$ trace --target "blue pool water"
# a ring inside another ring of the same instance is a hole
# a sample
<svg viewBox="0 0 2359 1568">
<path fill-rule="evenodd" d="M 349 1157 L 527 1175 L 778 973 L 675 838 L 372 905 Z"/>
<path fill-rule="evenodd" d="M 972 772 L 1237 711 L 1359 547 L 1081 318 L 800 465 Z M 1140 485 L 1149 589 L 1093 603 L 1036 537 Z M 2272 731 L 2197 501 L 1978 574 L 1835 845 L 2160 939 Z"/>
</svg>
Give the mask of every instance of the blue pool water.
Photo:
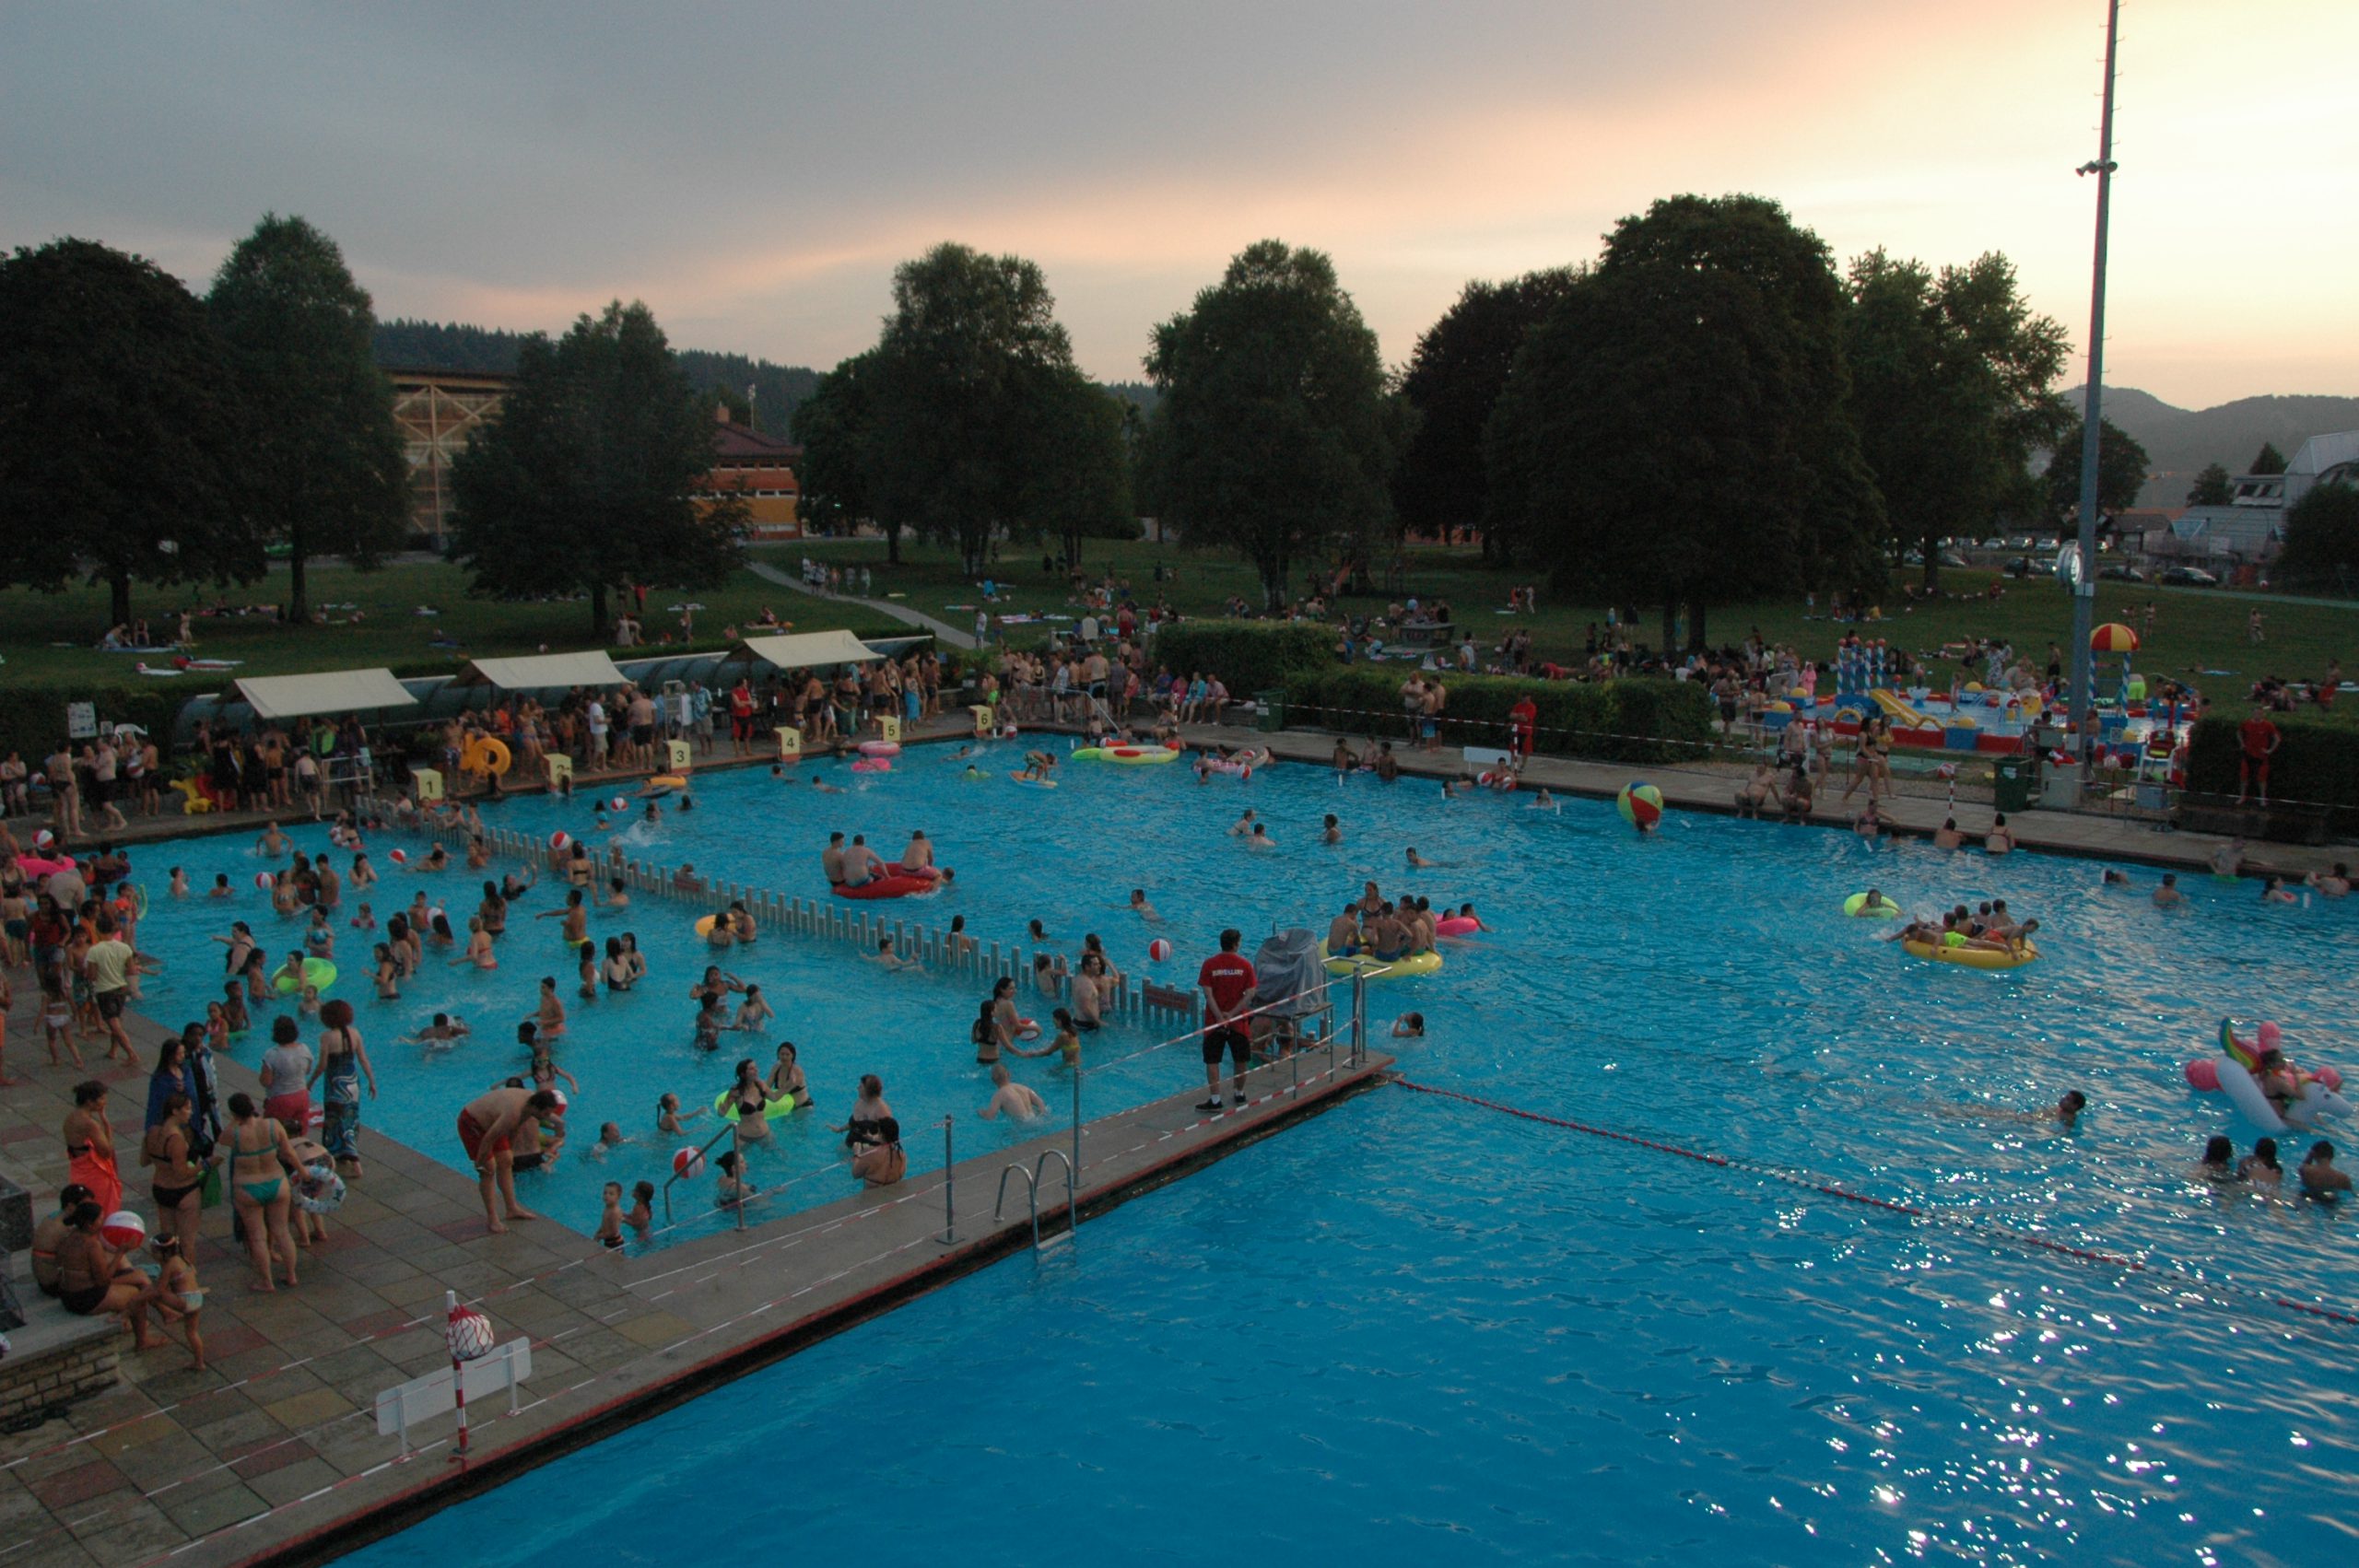
<svg viewBox="0 0 2359 1568">
<path fill-rule="evenodd" d="M 1379 987 L 1372 1012 L 1425 1011 L 1433 1038 L 1400 1047 L 1414 1080 L 1750 1163 L 1723 1169 L 1395 1088 L 1381 1089 L 1090 1224 L 1074 1256 L 1006 1263 L 418 1527 L 374 1553 L 672 1561 L 685 1517 L 737 1499 L 787 1509 L 793 1540 L 906 1560 L 1087 1561 L 1308 1543 L 1382 1562 L 1665 1557 L 1700 1548 L 1738 1561 L 2305 1562 L 2348 1552 L 2357 1331 L 2288 1314 L 2268 1296 L 2359 1302 L 2348 1214 L 2196 1189 L 2183 1173 L 2209 1132 L 2254 1133 L 2178 1079 L 2223 1012 L 2278 1018 L 2305 1058 L 2348 1065 L 2349 907 L 2262 908 L 2255 886 L 2196 882 L 2181 912 L 2100 884 L 2096 863 L 1861 846 L 1846 834 L 1677 816 L 1644 843 L 1596 802 L 1552 813 L 1291 766 L 1201 787 L 1181 771 L 1072 768 L 1056 795 L 960 782 L 948 760 L 921 753 L 839 797 L 745 773 L 716 776 L 636 854 L 792 893 L 813 891 L 823 834 L 864 829 L 890 854 L 914 825 L 937 838 L 960 888 L 911 914 L 1008 943 L 1037 916 L 1062 946 L 1093 928 L 1128 962 L 1149 933 L 1116 906 L 1141 885 L 1167 916 L 1187 976 L 1221 924 L 1320 923 L 1363 880 L 1479 905 L 1498 931 L 1454 950 L 1440 976 Z M 970 989 L 844 966 L 844 948 L 775 939 L 753 958 L 824 1089 L 879 1063 L 907 1122 L 980 1100 L 964 1036 Z M 2046 924 L 2043 963 L 2000 975 L 1910 961 L 1836 908 L 1870 882 L 1913 907 L 1998 895 Z M 589 1009 L 565 1053 L 598 1118 L 701 1071 L 665 999 Z M 2143 1274 L 2086 1265 L 1852 1204 L 1761 1174 L 1809 1171 L 1884 1198 L 2147 1259 Z M 371 1119 L 440 1153 L 452 1096 L 501 1054 L 494 1044 L 464 1069 L 402 1059 Z M 1093 1110 L 1190 1083 L 1198 1069 L 1183 1049 L 1147 1057 L 1089 1084 Z M 699 962 L 679 907 L 648 900 L 631 917 L 664 982 Z M 490 981 L 452 971 L 450 995 L 512 1019 L 539 969 L 514 959 Z M 2093 1101 L 2076 1135 L 1969 1113 L 2043 1105 L 2075 1085 Z M 142 944 L 200 956 L 213 909 L 153 919 Z M 587 812 L 531 800 L 498 818 L 538 836 Z M 1225 832 L 1249 804 L 1281 847 L 1255 856 Z M 1100 1060 L 1150 1042 L 1135 1029 L 1090 1047 Z M 1344 845 L 1316 842 L 1324 812 L 1343 817 Z M 1444 867 L 1403 876 L 1408 843 Z"/>
</svg>

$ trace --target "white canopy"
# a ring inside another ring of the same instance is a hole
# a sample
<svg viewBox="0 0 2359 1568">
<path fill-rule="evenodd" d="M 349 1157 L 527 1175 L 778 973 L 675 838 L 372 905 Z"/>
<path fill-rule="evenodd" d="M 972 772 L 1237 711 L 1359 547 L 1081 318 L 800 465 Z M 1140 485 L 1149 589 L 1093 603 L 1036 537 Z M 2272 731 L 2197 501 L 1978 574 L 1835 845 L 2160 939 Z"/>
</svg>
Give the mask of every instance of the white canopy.
<svg viewBox="0 0 2359 1568">
<path fill-rule="evenodd" d="M 730 649 L 729 659 L 751 657 L 784 670 L 835 664 L 874 661 L 883 658 L 849 631 L 838 629 L 814 633 L 741 638 Z"/>
<path fill-rule="evenodd" d="M 564 689 L 580 686 L 600 687 L 623 685 L 628 680 L 603 649 L 570 653 L 471 660 L 452 680 L 455 686 L 488 685 L 504 690 L 530 691 Z"/>
<path fill-rule="evenodd" d="M 251 706 L 258 718 L 270 720 L 417 705 L 417 700 L 386 668 L 374 668 L 271 677 L 240 678 L 233 685 L 238 696 Z"/>
</svg>

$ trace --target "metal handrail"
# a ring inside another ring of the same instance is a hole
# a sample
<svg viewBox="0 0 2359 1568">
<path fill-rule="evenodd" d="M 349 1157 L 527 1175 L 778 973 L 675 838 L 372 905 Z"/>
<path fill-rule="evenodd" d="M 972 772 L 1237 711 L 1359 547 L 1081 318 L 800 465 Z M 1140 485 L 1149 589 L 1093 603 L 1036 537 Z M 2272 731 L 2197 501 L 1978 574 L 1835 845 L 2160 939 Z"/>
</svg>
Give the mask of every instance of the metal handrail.
<svg viewBox="0 0 2359 1568">
<path fill-rule="evenodd" d="M 724 1138 L 734 1138 L 737 1129 L 735 1124 L 725 1121 L 713 1137 L 697 1150 L 698 1169 L 701 1170 L 705 1156 L 713 1146 Z M 661 1193 L 663 1202 L 666 1226 L 674 1223 L 669 1196 L 672 1188 L 678 1182 L 687 1178 L 685 1174 L 675 1169 L 665 1180 Z M 744 1210 L 745 1201 L 742 1199 L 733 1206 L 736 1215 L 736 1227 L 741 1230 L 745 1227 Z M 745 1178 L 745 1172 L 741 1162 L 738 1180 L 743 1185 Z"/>
<path fill-rule="evenodd" d="M 1003 1220 L 1007 1183 L 1012 1175 L 1025 1177 L 1033 1248 L 1037 1252 L 1072 1240 L 1079 1222 L 1077 1176 L 1072 1162 L 1062 1150 L 1052 1147 L 1042 1152 L 1029 1169 L 1015 1161 L 1003 1166 L 993 1213 L 994 1225 Z M 1040 1178 L 1049 1161 L 1053 1158 L 1064 1166 L 1067 1174 L 1068 1211 L 1068 1231 L 1042 1240 L 1039 1197 Z"/>
</svg>

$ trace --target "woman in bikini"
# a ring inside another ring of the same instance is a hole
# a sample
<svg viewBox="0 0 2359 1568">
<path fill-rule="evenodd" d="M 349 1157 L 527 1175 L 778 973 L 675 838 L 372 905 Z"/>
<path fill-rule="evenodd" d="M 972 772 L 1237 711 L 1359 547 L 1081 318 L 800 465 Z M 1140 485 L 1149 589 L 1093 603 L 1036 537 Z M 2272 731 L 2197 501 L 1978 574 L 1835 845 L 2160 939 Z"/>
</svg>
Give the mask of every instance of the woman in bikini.
<svg viewBox="0 0 2359 1568">
<path fill-rule="evenodd" d="M 125 1261 L 100 1235 L 100 1226 L 107 1211 L 95 1202 L 83 1202 L 67 1216 L 68 1228 L 58 1246 L 58 1297 L 68 1311 L 88 1317 L 110 1313 L 122 1314 L 135 1333 L 135 1349 L 146 1350 L 166 1342 L 149 1332 L 147 1316 L 156 1290 L 142 1270 Z"/>
<path fill-rule="evenodd" d="M 792 1098 L 796 1109 L 807 1109 L 813 1102 L 806 1077 L 800 1066 L 797 1047 L 791 1042 L 780 1042 L 768 1082 L 773 1099 Z"/>
<path fill-rule="evenodd" d="M 754 1059 L 747 1057 L 737 1063 L 730 1094 L 736 1115 L 734 1144 L 741 1152 L 753 1144 L 769 1142 L 771 1133 L 765 1109 L 773 1097 Z"/>
<path fill-rule="evenodd" d="M 227 1139 L 230 1156 L 229 1177 L 234 1210 L 242 1225 L 252 1262 L 256 1270 L 259 1291 L 273 1293 L 272 1263 L 274 1253 L 284 1261 L 286 1285 L 297 1287 L 297 1250 L 289 1224 L 288 1172 L 297 1162 L 283 1124 L 263 1115 L 249 1095 L 238 1092 L 228 1100 L 231 1121 Z"/>
<path fill-rule="evenodd" d="M 157 1208 L 158 1238 L 185 1236 L 193 1248 L 198 1233 L 205 1171 L 193 1160 L 189 1132 L 192 1100 L 186 1093 L 175 1092 L 165 1096 L 162 1119 L 145 1132 L 140 1164 L 152 1169 L 151 1193 Z"/>
</svg>

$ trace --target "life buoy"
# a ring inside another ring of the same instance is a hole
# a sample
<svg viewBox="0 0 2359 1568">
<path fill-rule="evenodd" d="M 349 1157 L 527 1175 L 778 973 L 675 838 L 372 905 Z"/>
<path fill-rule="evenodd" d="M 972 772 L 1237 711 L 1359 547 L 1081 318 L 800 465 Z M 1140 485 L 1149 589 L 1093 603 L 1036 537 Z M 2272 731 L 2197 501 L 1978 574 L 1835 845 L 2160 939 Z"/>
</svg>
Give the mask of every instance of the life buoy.
<svg viewBox="0 0 2359 1568">
<path fill-rule="evenodd" d="M 346 1182 L 330 1165 L 317 1164 L 299 1173 L 293 1184 L 296 1206 L 308 1214 L 328 1214 L 339 1209 L 346 1195 Z"/>
<path fill-rule="evenodd" d="M 498 777 L 504 776 L 511 766 L 512 757 L 509 748 L 503 742 L 489 736 L 476 736 L 464 750 L 461 756 L 461 770 L 465 773 Z"/>
<path fill-rule="evenodd" d="M 306 958 L 302 963 L 303 984 L 323 994 L 337 977 L 338 968 L 333 962 L 318 958 Z M 275 992 L 280 995 L 292 995 L 299 988 L 297 982 L 289 976 L 280 975 L 274 982 Z"/>
</svg>

